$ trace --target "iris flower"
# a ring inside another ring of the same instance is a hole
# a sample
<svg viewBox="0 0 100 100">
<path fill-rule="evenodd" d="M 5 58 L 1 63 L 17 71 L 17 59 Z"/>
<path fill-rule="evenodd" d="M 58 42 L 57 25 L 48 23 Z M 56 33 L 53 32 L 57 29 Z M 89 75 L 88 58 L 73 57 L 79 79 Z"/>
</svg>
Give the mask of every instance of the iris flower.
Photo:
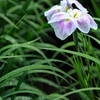
<svg viewBox="0 0 100 100">
<path fill-rule="evenodd" d="M 47 18 L 48 22 L 49 21 L 52 15 L 59 12 L 68 12 L 66 11 L 72 7 L 72 4 L 74 4 L 81 10 L 85 12 L 87 12 L 87 8 L 86 10 L 77 0 L 64 0 L 60 2 L 60 5 L 56 5 L 54 6 L 49 10 L 44 13 L 44 14 Z"/>
<path fill-rule="evenodd" d="M 63 40 L 65 39 L 73 33 L 76 29 L 77 27 L 81 32 L 85 33 L 88 33 L 90 29 L 91 28 L 92 28 L 96 30 L 98 26 L 97 25 L 93 19 L 88 13 L 88 12 L 78 1 L 74 0 L 64 0 L 60 2 L 60 6 L 55 6 L 53 7 L 49 10 L 45 12 L 45 16 L 46 16 L 48 20 L 48 24 L 49 22 L 50 24 L 54 29 L 56 35 L 59 39 Z M 73 9 L 72 4 L 74 3 L 77 7 L 79 9 Z"/>
</svg>

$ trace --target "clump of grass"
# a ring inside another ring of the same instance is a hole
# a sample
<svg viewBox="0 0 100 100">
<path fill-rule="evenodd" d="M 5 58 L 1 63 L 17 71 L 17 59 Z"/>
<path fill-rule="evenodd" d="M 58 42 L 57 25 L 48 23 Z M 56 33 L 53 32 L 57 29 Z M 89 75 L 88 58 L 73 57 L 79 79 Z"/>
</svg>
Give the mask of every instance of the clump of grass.
<svg viewBox="0 0 100 100">
<path fill-rule="evenodd" d="M 99 35 L 100 27 L 95 31 L 92 29 L 88 35 L 81 33 L 77 33 L 78 39 L 78 49 L 74 49 L 75 47 L 74 41 L 73 41 L 71 36 L 66 40 L 64 42 L 60 41 L 54 37 L 53 30 L 48 24 L 44 16 L 44 12 L 47 8 L 52 6 L 54 2 L 53 0 L 37 0 L 39 1 L 31 0 L 20 0 L 22 1 L 16 0 L 0 0 L 0 23 L 1 21 L 0 28 L 0 99 L 9 100 L 17 100 L 17 99 L 21 100 L 25 99 L 30 100 L 72 100 L 76 99 L 81 100 L 91 100 L 100 99 L 100 59 L 100 54 L 99 50 L 100 40 Z M 97 17 L 93 18 L 100 24 L 99 12 L 98 11 L 99 8 L 93 0 L 90 1 L 95 11 L 89 11 L 93 14 L 96 14 Z M 88 5 L 88 9 L 89 7 L 91 5 Z M 59 41 L 59 46 L 58 44 Z"/>
</svg>

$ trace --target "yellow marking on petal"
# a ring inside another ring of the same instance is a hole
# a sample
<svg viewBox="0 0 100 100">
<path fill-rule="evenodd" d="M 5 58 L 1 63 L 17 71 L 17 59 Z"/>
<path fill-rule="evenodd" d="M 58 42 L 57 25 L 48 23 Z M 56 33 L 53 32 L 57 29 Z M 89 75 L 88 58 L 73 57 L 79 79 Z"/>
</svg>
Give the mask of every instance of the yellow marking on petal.
<svg viewBox="0 0 100 100">
<path fill-rule="evenodd" d="M 77 16 L 76 19 L 79 19 Z"/>
<path fill-rule="evenodd" d="M 86 17 L 84 15 L 81 16 Z"/>
<path fill-rule="evenodd" d="M 71 19 L 66 19 L 66 23 L 67 22 Z"/>
<path fill-rule="evenodd" d="M 64 14 L 63 17 L 66 17 Z"/>
<path fill-rule="evenodd" d="M 68 9 L 68 5 L 66 8 L 66 12 L 67 12 L 69 8 Z"/>
<path fill-rule="evenodd" d="M 78 13 L 77 11 L 74 15 L 74 19 Z"/>
<path fill-rule="evenodd" d="M 59 9 L 56 11 L 59 12 L 61 10 Z"/>
</svg>

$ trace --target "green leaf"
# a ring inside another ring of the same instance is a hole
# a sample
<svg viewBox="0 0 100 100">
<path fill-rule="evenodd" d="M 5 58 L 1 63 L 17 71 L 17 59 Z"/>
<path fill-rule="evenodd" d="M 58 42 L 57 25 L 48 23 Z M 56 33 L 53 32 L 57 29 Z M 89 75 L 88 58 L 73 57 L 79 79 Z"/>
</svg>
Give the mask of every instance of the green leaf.
<svg viewBox="0 0 100 100">
<path fill-rule="evenodd" d="M 26 76 L 28 72 L 29 71 L 25 71 L 21 76 L 16 86 L 14 91 L 18 91 L 21 84 Z M 12 95 L 11 100 L 15 100 L 14 99 L 16 95 Z"/>
<path fill-rule="evenodd" d="M 95 19 L 93 20 L 100 21 L 100 18 L 92 17 Z"/>
<path fill-rule="evenodd" d="M 33 100 L 31 97 L 25 96 L 16 96 L 14 100 Z M 11 100 L 11 98 L 7 98 L 4 100 Z"/>
<path fill-rule="evenodd" d="M 6 63 L 6 61 L 0 66 L 0 70 L 2 70 Z"/>
<path fill-rule="evenodd" d="M 11 93 L 9 93 L 4 96 L 2 96 L 3 99 L 8 97 L 9 96 L 16 94 L 25 93 L 33 94 L 37 95 L 44 96 L 44 95 L 35 91 L 23 90 L 19 90 L 21 91 L 15 91 Z"/>
<path fill-rule="evenodd" d="M 77 50 L 78 48 L 78 37 L 77 32 L 76 30 L 73 34 L 73 38 L 76 48 Z"/>
<path fill-rule="evenodd" d="M 92 100 L 87 96 L 89 95 L 87 95 L 83 92 L 79 92 L 79 94 L 82 99 L 83 100 Z"/>
<path fill-rule="evenodd" d="M 2 100 L 1 96 L 0 99 L 1 100 Z"/>
<path fill-rule="evenodd" d="M 45 63 L 52 62 L 59 62 L 70 66 L 73 67 L 72 65 L 65 61 L 64 61 L 57 59 L 48 59 L 44 60 L 41 60 L 36 62 L 35 65 L 41 65 Z"/>
<path fill-rule="evenodd" d="M 51 66 L 45 65 L 31 65 L 29 66 L 23 67 L 10 72 L 9 73 L 5 75 L 0 78 L 0 82 L 4 81 L 6 79 L 10 78 L 10 77 L 15 75 L 19 73 L 22 73 L 23 71 L 32 70 L 32 72 L 38 72 L 41 73 L 39 72 L 44 73 L 46 72 L 47 73 L 53 74 L 61 78 L 67 82 L 70 83 L 60 75 L 54 72 L 52 72 L 52 70 L 53 70 L 63 74 L 75 81 L 77 81 L 75 79 L 68 74 L 61 70 L 57 68 Z M 51 70 L 51 71 L 45 71 L 47 70 Z"/>
<path fill-rule="evenodd" d="M 100 40 L 90 35 L 85 35 L 87 36 L 94 40 L 95 41 L 100 45 Z"/>
<path fill-rule="evenodd" d="M 3 34 L 0 38 L 3 38 L 3 36 L 5 40 L 7 40 L 13 44 L 17 43 L 16 38 L 15 40 L 12 36 L 8 35 L 5 36 L 5 38 Z"/>
<path fill-rule="evenodd" d="M 70 92 L 66 93 L 65 94 L 60 96 L 53 100 L 58 100 L 67 96 L 71 95 L 75 93 L 79 93 L 85 91 L 96 90 L 100 90 L 100 88 L 98 87 L 93 87 L 89 88 L 85 88 L 74 90 Z"/>
<path fill-rule="evenodd" d="M 92 4 L 94 9 L 97 16 L 100 17 L 100 12 L 99 14 L 100 11 L 94 0 L 90 0 Z"/>
<path fill-rule="evenodd" d="M 39 89 L 34 86 L 31 86 L 23 82 L 22 83 L 20 86 L 19 90 L 26 89 L 26 90 L 30 90 L 38 92 L 42 94 L 44 94 L 44 92 L 43 92 Z M 9 80 L 3 84 L 2 84 L 0 88 L 6 87 L 15 86 L 17 85 L 18 81 L 17 79 L 13 79 Z M 12 92 L 12 91 L 11 90 L 11 92 Z"/>
<path fill-rule="evenodd" d="M 25 12 L 26 11 L 29 5 L 32 0 L 26 0 L 26 1 L 23 6 L 22 8 Z"/>
<path fill-rule="evenodd" d="M 98 64 L 100 65 L 100 60 L 96 58 L 86 54 L 82 53 L 69 50 L 61 49 L 49 48 L 42 48 L 40 49 L 48 50 L 57 51 L 61 53 L 62 52 L 63 52 L 67 53 L 72 54 L 83 57 L 93 61 Z"/>
<path fill-rule="evenodd" d="M 47 84 L 56 88 L 59 88 L 59 86 L 54 82 L 48 79 L 43 78 L 39 77 L 34 78 L 36 77 L 34 77 L 30 79 L 32 80 L 30 81 L 34 81 L 43 83 Z"/>
<path fill-rule="evenodd" d="M 12 7 L 7 11 L 7 15 L 9 15 L 9 13 L 12 13 L 16 11 L 21 9 L 22 6 L 21 5 L 17 5 L 13 7 Z"/>
<path fill-rule="evenodd" d="M 2 18 L 9 23 L 9 24 L 17 29 L 19 29 L 9 18 L 4 15 L 5 14 L 0 13 L 0 17 Z"/>
<path fill-rule="evenodd" d="M 13 26 L 6 34 L 5 34 L 3 38 L 0 38 L 2 39 L 0 41 L 3 40 L 4 37 L 10 33 L 16 26 L 17 28 L 17 26 L 22 20 L 26 15 L 26 14 Z"/>
<path fill-rule="evenodd" d="M 50 6 L 53 6 L 52 2 L 51 2 L 48 0 L 38 0 L 37 3 L 41 3 L 40 4 L 44 2 L 45 3 Z"/>
<path fill-rule="evenodd" d="M 58 97 L 62 95 L 61 94 L 53 93 L 54 94 L 50 94 L 48 97 L 52 100 L 53 100 Z M 63 100 L 71 100 L 66 97 L 64 97 Z M 62 99 L 57 99 L 60 100 Z"/>
</svg>

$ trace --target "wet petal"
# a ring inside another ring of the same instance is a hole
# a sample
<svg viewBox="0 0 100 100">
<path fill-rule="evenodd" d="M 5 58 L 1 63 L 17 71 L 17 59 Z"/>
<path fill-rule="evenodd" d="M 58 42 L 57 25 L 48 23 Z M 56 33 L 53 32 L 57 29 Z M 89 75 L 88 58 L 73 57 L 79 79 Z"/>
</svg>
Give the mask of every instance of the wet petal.
<svg viewBox="0 0 100 100">
<path fill-rule="evenodd" d="M 98 27 L 98 26 L 92 17 L 88 14 L 86 14 L 90 21 L 90 27 L 96 30 Z"/>
<path fill-rule="evenodd" d="M 44 13 L 44 14 L 47 18 L 48 22 L 50 20 L 53 14 L 57 13 L 57 10 L 58 12 L 61 8 L 61 6 L 56 5 L 54 6 L 49 10 Z"/>
<path fill-rule="evenodd" d="M 67 38 L 69 36 L 75 31 L 76 27 L 72 21 L 70 20 L 67 22 L 66 23 L 64 19 L 63 21 L 60 21 L 56 27 L 54 29 L 56 35 L 59 39 L 63 40 Z"/>
<path fill-rule="evenodd" d="M 88 18 L 86 17 L 80 16 L 79 20 L 78 18 L 77 21 L 77 28 L 84 33 L 88 33 L 90 29 L 90 22 Z"/>
</svg>

